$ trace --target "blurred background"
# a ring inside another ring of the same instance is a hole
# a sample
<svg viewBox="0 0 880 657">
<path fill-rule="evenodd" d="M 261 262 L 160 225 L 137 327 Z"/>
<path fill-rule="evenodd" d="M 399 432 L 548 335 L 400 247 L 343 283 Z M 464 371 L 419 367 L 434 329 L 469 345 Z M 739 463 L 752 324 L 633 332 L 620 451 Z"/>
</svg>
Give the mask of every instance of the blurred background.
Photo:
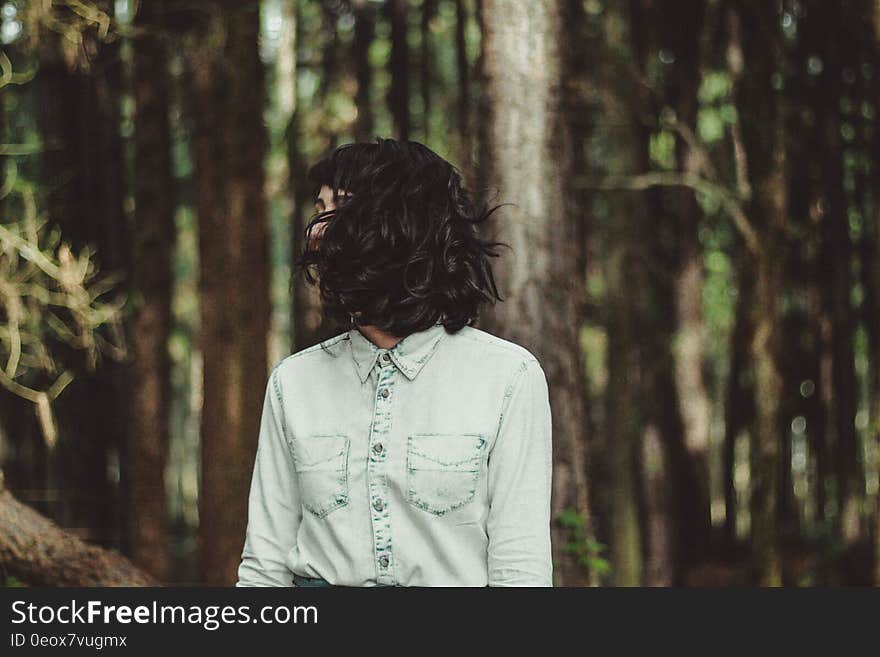
<svg viewBox="0 0 880 657">
<path fill-rule="evenodd" d="M 262 399 L 269 369 L 287 355 L 346 329 L 324 323 L 314 291 L 289 273 L 314 201 L 305 178 L 306 166 L 335 145 L 378 135 L 420 141 L 459 166 L 476 198 L 505 204 L 486 231 L 512 245 L 495 265 L 505 302 L 483 312 L 477 326 L 523 344 L 539 357 L 548 377 L 554 414 L 554 561 L 557 586 L 880 585 L 880 219 L 878 126 L 880 5 L 876 0 L 327 0 L 16 0 L 0 3 L 0 368 L 0 582 L 8 586 L 141 583 L 231 584 L 240 557 Z"/>
</svg>

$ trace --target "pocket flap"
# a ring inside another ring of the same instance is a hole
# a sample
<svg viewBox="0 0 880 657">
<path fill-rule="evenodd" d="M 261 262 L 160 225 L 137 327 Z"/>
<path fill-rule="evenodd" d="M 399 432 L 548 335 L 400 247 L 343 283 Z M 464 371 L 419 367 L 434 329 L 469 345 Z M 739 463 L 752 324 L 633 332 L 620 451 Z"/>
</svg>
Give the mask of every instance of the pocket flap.
<svg viewBox="0 0 880 657">
<path fill-rule="evenodd" d="M 471 470 L 477 467 L 487 440 L 480 434 L 413 434 L 408 437 L 408 449 L 409 463 L 411 467 L 427 469 L 438 468 Z"/>
<path fill-rule="evenodd" d="M 345 435 L 336 434 L 332 435 L 313 435 L 295 439 L 293 443 L 294 460 L 298 467 L 311 469 L 322 464 L 332 465 L 333 461 L 343 457 L 347 449 L 348 439 Z"/>
</svg>

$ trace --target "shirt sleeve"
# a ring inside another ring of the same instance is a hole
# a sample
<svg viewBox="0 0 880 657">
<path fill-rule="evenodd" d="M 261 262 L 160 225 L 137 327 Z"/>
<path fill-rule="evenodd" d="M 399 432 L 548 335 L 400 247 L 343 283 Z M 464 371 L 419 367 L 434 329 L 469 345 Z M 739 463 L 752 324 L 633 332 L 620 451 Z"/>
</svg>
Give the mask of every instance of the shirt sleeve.
<svg viewBox="0 0 880 657">
<path fill-rule="evenodd" d="M 256 586 L 293 586 L 292 575 L 285 558 L 295 545 L 302 512 L 293 458 L 284 434 L 281 387 L 276 366 L 269 378 L 264 400 L 255 463 L 250 486 L 247 529 L 238 572 L 237 587 Z"/>
<path fill-rule="evenodd" d="M 488 541 L 488 586 L 552 586 L 552 564 L 550 530 L 550 506 L 552 467 L 552 432 L 548 385 L 544 372 L 537 360 L 528 360 L 517 372 L 508 392 L 497 435 L 488 459 L 488 485 L 489 505 L 487 525 Z"/>
</svg>

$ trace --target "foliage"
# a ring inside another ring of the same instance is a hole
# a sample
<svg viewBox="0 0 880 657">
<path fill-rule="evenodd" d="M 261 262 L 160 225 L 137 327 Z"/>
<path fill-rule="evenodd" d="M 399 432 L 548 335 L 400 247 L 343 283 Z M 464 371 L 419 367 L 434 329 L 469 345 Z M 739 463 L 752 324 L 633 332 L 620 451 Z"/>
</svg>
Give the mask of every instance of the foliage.
<svg viewBox="0 0 880 657">
<path fill-rule="evenodd" d="M 84 0 L 43 0 L 39 2 L 26 2 L 21 7 L 21 22 L 26 26 L 24 47 L 37 48 L 44 42 L 47 31 L 61 36 L 57 41 L 60 47 L 60 54 L 70 68 L 87 69 L 101 43 L 109 42 L 118 38 L 122 31 L 118 20 L 114 17 L 108 0 L 101 2 L 91 2 Z"/>
<path fill-rule="evenodd" d="M 7 576 L 3 583 L 3 587 L 8 588 L 25 588 L 27 585 L 19 580 L 13 576 Z"/>
<path fill-rule="evenodd" d="M 16 157 L 39 155 L 43 147 L 37 134 L 25 144 L 0 144 L 4 178 L 0 192 L 3 214 L 0 218 L 0 357 L 3 361 L 0 384 L 14 394 L 33 402 L 45 441 L 51 447 L 58 437 L 50 405 L 73 379 L 72 369 L 67 367 L 62 356 L 62 345 L 85 354 L 87 366 L 93 370 L 102 354 L 120 360 L 126 356 L 121 310 L 126 300 L 122 294 L 106 299 L 119 280 L 119 275 L 100 275 L 93 261 L 94 249 L 84 248 L 78 254 L 62 239 L 60 231 L 40 209 L 37 187 L 20 174 Z M 62 55 L 70 67 L 86 67 L 96 41 L 84 36 L 93 29 L 99 42 L 112 41 L 118 34 L 117 25 L 102 3 L 57 0 L 25 4 L 18 23 L 18 13 L 13 14 L 14 21 L 23 32 L 24 47 L 36 47 L 39 33 L 46 30 L 61 34 Z M 8 55 L 0 51 L 0 89 L 9 85 L 24 85 L 34 78 L 34 71 L 16 72 Z"/>
<path fill-rule="evenodd" d="M 121 360 L 126 354 L 121 323 L 121 311 L 126 299 L 121 296 L 104 300 L 118 280 L 118 275 L 100 276 L 93 261 L 93 250 L 86 248 L 76 254 L 61 238 L 60 231 L 40 212 L 36 187 L 20 175 L 15 157 L 40 153 L 41 146 L 38 141 L 34 144 L 0 146 L 5 175 L 0 194 L 3 212 L 0 222 L 0 357 L 4 361 L 0 370 L 0 385 L 15 394 L 34 403 L 44 439 L 50 447 L 58 437 L 50 404 L 73 379 L 72 371 L 66 367 L 58 353 L 61 344 L 83 352 L 88 366 L 93 369 L 102 353 Z M 64 33 L 67 39 L 73 27 L 52 13 L 52 3 L 34 3 L 27 16 Z M 32 73 L 15 73 L 8 55 L 0 52 L 0 89 L 12 84 L 24 84 L 32 78 Z M 77 2 L 73 12 L 85 12 L 82 21 L 100 21 L 87 5 Z"/>
<path fill-rule="evenodd" d="M 565 528 L 569 530 L 569 542 L 564 546 L 563 551 L 568 554 L 576 555 L 578 564 L 601 577 L 609 575 L 612 569 L 609 561 L 602 556 L 607 549 L 606 545 L 592 538 L 586 537 L 583 515 L 572 509 L 565 509 L 557 515 L 557 521 Z"/>
<path fill-rule="evenodd" d="M 0 375 L 0 385 L 35 404 L 43 433 L 48 444 L 53 444 L 57 435 L 49 405 L 73 379 L 71 371 L 65 368 L 53 352 L 52 341 L 61 342 L 86 353 L 88 366 L 94 368 L 100 355 L 105 354 L 122 359 L 125 353 L 120 311 L 126 300 L 121 296 L 108 301 L 103 300 L 119 279 L 113 275 L 99 277 L 89 249 L 83 249 L 77 256 L 61 238 L 60 231 L 38 214 L 33 186 L 23 181 L 15 181 L 15 167 L 10 163 L 7 169 L 7 184 L 0 198 L 8 203 L 17 196 L 23 211 L 21 219 L 0 223 L 0 354 L 5 362 Z M 109 338 L 102 335 L 99 328 L 107 326 Z M 42 386 L 37 382 L 48 379 L 49 384 Z"/>
</svg>

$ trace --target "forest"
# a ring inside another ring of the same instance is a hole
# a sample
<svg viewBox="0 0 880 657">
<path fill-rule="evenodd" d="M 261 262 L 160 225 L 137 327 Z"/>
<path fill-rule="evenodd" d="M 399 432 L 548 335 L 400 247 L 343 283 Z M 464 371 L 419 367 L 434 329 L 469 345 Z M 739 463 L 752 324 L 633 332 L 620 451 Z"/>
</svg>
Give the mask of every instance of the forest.
<svg viewBox="0 0 880 657">
<path fill-rule="evenodd" d="M 457 165 L 476 199 L 503 204 L 486 229 L 513 247 L 493 264 L 505 302 L 483 308 L 477 327 L 528 347 L 546 370 L 553 412 L 553 553 L 555 586 L 878 586 L 880 577 L 880 1 L 859 0 L 0 0 L 0 586 L 231 585 L 240 559 L 263 394 L 269 371 L 281 358 L 346 330 L 325 320 L 315 288 L 290 272 L 314 209 L 307 166 L 339 144 L 382 136 L 421 142 Z"/>
</svg>

